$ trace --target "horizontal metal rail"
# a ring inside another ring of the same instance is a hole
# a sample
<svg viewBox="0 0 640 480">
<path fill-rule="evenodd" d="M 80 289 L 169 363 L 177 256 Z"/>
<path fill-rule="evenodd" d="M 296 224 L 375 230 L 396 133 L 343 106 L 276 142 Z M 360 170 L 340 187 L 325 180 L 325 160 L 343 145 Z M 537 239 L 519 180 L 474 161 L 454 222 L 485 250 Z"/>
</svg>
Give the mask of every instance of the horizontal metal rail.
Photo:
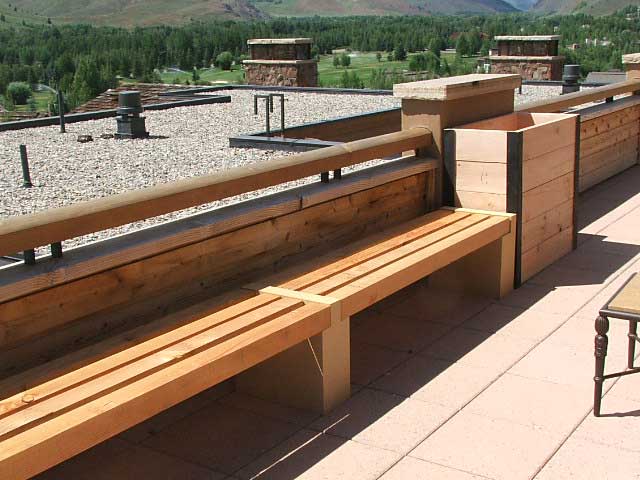
<svg viewBox="0 0 640 480">
<path fill-rule="evenodd" d="M 611 98 L 617 95 L 632 93 L 640 90 L 640 80 L 631 80 L 627 81 L 564 95 L 558 97 L 519 105 L 515 111 L 535 113 L 554 113 L 566 111 L 572 107 L 578 106 L 587 103 Z"/>
<path fill-rule="evenodd" d="M 15 217 L 0 221 L 0 256 L 27 250 L 180 210 L 319 174 L 407 151 L 428 147 L 432 142 L 431 132 L 425 128 L 416 127 L 406 130 L 341 144 L 257 164 L 235 168 L 226 171 L 169 183 L 27 215 Z"/>
</svg>

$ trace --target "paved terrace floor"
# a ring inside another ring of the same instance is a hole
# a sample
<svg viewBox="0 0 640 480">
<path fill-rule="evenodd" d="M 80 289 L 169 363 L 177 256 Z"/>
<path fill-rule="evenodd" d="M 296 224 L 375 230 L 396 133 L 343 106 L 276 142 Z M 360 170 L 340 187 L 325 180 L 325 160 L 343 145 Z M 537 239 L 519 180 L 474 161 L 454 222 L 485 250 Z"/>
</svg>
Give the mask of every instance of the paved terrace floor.
<svg viewBox="0 0 640 480">
<path fill-rule="evenodd" d="M 598 309 L 632 272 L 640 271 L 640 166 L 587 192 L 580 200 L 580 248 L 556 263 L 500 302 L 430 290 L 418 283 L 352 320 L 353 397 L 331 414 L 321 417 L 234 393 L 228 384 L 220 385 L 43 474 L 40 479 L 296 479 L 470 480 L 475 479 L 640 479 L 640 375 L 607 382 L 601 419 L 592 417 L 593 321 Z M 609 368 L 623 367 L 625 362 L 626 322 L 611 320 Z"/>
</svg>

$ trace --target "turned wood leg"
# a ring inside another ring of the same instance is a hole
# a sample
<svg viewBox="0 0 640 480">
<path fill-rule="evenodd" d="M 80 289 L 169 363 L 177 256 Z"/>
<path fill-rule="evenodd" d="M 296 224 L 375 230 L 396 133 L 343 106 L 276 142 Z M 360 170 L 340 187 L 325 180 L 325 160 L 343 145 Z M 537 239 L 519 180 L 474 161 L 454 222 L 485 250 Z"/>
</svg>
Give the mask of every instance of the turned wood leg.
<svg viewBox="0 0 640 480">
<path fill-rule="evenodd" d="M 596 417 L 600 416 L 600 412 L 603 384 L 604 379 L 605 359 L 607 352 L 608 341 L 607 334 L 609 327 L 609 319 L 603 316 L 598 316 L 595 322 L 595 327 L 597 334 L 595 338 L 595 373 L 594 380 L 595 384 L 594 391 L 594 414 Z"/>
<path fill-rule="evenodd" d="M 628 368 L 633 368 L 634 366 L 635 348 L 637 340 L 637 321 L 629 321 L 629 328 L 628 339 L 629 343 L 628 350 Z"/>
</svg>

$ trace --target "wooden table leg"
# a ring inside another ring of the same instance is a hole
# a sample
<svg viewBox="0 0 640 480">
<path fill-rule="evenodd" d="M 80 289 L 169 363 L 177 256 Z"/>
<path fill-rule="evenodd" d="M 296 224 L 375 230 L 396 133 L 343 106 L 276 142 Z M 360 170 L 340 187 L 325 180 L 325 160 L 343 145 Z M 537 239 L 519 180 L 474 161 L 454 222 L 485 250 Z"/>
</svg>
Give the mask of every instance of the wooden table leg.
<svg viewBox="0 0 640 480">
<path fill-rule="evenodd" d="M 629 321 L 629 328 L 628 339 L 629 343 L 628 350 L 628 368 L 634 368 L 635 347 L 637 340 L 637 321 Z"/>
<path fill-rule="evenodd" d="M 594 391 L 594 414 L 596 417 L 600 417 L 600 412 L 603 384 L 604 379 L 605 359 L 607 352 L 608 341 L 607 334 L 609 327 L 609 321 L 607 317 L 602 316 L 598 316 L 595 321 L 595 327 L 597 334 L 595 338 L 595 373 L 594 380 L 595 384 Z"/>
</svg>

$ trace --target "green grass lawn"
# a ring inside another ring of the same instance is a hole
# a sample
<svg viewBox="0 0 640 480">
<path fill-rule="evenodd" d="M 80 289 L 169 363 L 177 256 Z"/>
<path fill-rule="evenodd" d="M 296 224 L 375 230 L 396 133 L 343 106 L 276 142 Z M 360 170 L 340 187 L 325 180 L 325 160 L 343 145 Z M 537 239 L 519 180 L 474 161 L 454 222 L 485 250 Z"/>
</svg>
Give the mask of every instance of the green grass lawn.
<svg viewBox="0 0 640 480">
<path fill-rule="evenodd" d="M 318 66 L 319 82 L 320 86 L 333 87 L 341 86 L 341 79 L 346 69 L 351 74 L 355 73 L 368 87 L 373 71 L 384 69 L 389 73 L 396 72 L 399 76 L 408 71 L 409 59 L 413 54 L 409 54 L 407 60 L 401 61 L 387 61 L 387 52 L 382 52 L 381 62 L 376 59 L 376 52 L 357 52 L 352 54 L 350 66 L 346 68 L 333 66 L 333 55 L 321 55 Z M 231 71 L 225 71 L 217 68 L 209 69 L 200 69 L 198 73 L 202 82 L 226 82 L 232 84 L 243 83 L 243 73 L 241 65 L 234 65 Z M 187 81 L 193 85 L 191 72 L 162 72 L 161 77 L 163 83 L 178 83 L 183 84 Z M 461 59 L 471 69 L 475 68 L 476 60 L 475 56 Z M 442 57 L 451 65 L 455 60 L 455 54 L 443 52 Z M 408 82 L 416 77 L 407 77 Z"/>
<path fill-rule="evenodd" d="M 33 97 L 36 103 L 36 111 L 41 112 L 48 112 L 48 107 L 49 103 L 53 98 L 53 93 L 46 91 L 41 92 L 34 92 Z M 24 105 L 15 105 L 14 110 L 18 112 L 27 112 L 31 111 L 31 107 L 28 103 Z M 4 97 L 0 95 L 0 103 L 4 104 Z"/>
<path fill-rule="evenodd" d="M 356 53 L 351 56 L 351 63 L 347 70 L 351 73 L 355 72 L 365 84 L 369 81 L 374 70 L 383 69 L 390 71 L 396 70 L 399 74 L 404 70 L 408 70 L 408 60 L 402 61 L 388 61 L 386 52 L 382 52 L 382 61 L 379 62 L 376 57 L 376 52 L 367 52 L 365 53 Z M 341 78 L 345 71 L 345 67 L 334 67 L 333 62 L 333 55 L 322 55 L 319 61 L 318 67 L 319 83 L 323 86 L 339 86 Z"/>
</svg>

